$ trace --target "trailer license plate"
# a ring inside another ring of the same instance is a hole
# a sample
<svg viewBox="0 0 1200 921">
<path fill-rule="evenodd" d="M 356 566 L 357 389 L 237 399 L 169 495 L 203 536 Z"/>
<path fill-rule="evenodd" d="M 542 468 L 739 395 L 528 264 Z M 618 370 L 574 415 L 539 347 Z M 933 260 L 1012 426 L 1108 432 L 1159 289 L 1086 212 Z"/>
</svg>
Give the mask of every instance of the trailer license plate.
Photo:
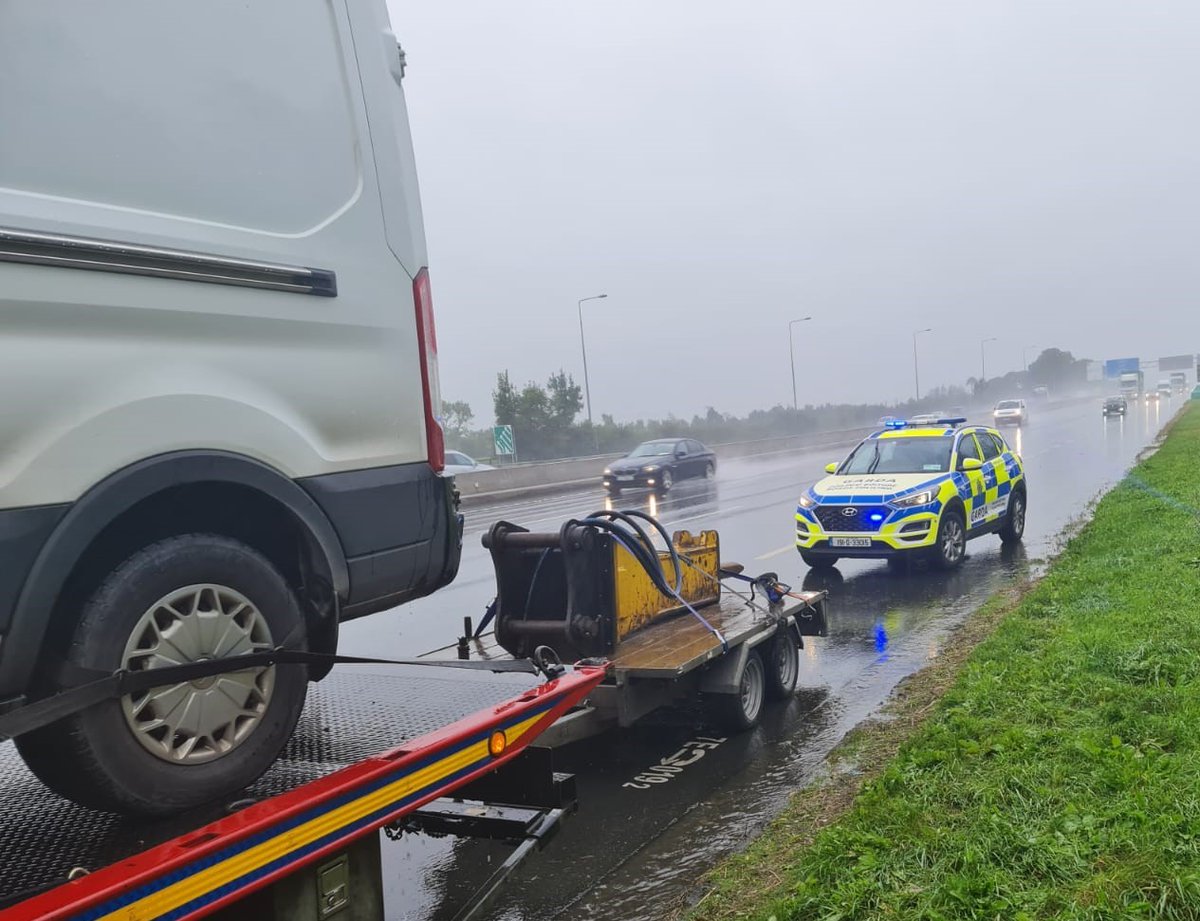
<svg viewBox="0 0 1200 921">
<path fill-rule="evenodd" d="M 850 548 L 871 548 L 871 538 L 847 537 L 835 537 L 830 540 L 831 546 L 835 547 Z"/>
</svg>

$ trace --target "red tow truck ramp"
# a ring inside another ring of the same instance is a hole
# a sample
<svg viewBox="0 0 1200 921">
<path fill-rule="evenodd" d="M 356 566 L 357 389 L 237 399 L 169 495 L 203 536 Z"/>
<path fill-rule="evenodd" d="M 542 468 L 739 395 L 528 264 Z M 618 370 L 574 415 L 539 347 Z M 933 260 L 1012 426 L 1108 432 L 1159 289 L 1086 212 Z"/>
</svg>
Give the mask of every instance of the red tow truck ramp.
<svg viewBox="0 0 1200 921">
<path fill-rule="evenodd" d="M 23 919 L 133 920 L 202 918 L 323 858 L 510 762 L 565 712 L 581 703 L 605 676 L 605 666 L 581 666 L 523 690 L 511 681 L 419 677 L 378 673 L 333 675 L 314 689 L 297 732 L 278 763 L 247 793 L 254 801 L 215 820 L 199 821 L 195 814 L 164 822 L 136 825 L 59 800 L 22 772 L 11 743 L 0 760 L 0 772 L 17 775 L 7 791 L 0 784 L 0 881 L 8 906 L 0 911 L 0 921 Z M 131 850 L 133 842 L 150 845 Z"/>
</svg>

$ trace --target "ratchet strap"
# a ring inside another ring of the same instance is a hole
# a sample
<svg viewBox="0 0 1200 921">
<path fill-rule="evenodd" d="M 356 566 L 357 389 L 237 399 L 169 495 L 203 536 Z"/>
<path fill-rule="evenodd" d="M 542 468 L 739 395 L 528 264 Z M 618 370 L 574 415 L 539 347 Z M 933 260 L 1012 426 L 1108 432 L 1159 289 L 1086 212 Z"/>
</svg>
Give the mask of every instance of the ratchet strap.
<svg viewBox="0 0 1200 921">
<path fill-rule="evenodd" d="M 472 660 L 391 659 L 327 654 L 279 647 L 273 650 L 144 670 L 106 672 L 65 663 L 59 674 L 69 681 L 78 681 L 58 693 L 21 706 L 0 716 L 0 740 L 6 740 L 42 727 L 107 700 L 144 692 L 153 688 L 174 685 L 230 673 L 276 665 L 311 665 L 324 666 L 336 664 L 395 665 L 464 669 L 497 673 L 522 673 L 555 678 L 564 670 L 556 655 L 546 647 L 539 647 L 530 659 Z"/>
</svg>

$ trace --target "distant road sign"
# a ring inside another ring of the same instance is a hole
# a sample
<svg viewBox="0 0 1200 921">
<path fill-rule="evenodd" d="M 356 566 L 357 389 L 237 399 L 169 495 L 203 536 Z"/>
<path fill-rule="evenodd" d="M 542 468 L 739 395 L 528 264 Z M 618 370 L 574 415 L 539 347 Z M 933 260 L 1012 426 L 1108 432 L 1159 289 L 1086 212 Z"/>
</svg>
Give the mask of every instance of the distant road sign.
<svg viewBox="0 0 1200 921">
<path fill-rule="evenodd" d="M 1191 355 L 1176 355 L 1178 356 L 1160 357 L 1158 361 L 1160 371 L 1187 370 L 1191 370 L 1195 365 L 1195 358 Z"/>
<path fill-rule="evenodd" d="M 511 456 L 515 455 L 515 440 L 512 427 L 509 425 L 498 425 L 493 427 L 493 434 L 495 453 L 498 456 Z"/>
<path fill-rule="evenodd" d="M 1107 379 L 1118 379 L 1122 373 L 1136 372 L 1140 370 L 1140 362 L 1138 358 L 1109 359 L 1104 364 L 1104 377 Z"/>
</svg>

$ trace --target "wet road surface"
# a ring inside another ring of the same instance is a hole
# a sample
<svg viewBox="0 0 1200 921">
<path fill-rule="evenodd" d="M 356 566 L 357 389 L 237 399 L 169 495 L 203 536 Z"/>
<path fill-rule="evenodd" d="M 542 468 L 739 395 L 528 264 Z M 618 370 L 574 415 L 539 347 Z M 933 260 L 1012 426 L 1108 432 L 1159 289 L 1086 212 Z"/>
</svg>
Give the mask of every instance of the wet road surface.
<svg viewBox="0 0 1200 921">
<path fill-rule="evenodd" d="M 1056 550 L 1061 534 L 1098 494 L 1118 480 L 1179 407 L 1179 399 L 1135 406 L 1127 419 L 1103 420 L 1097 401 L 1042 408 L 1025 428 L 1004 433 L 1024 458 L 1029 484 L 1029 510 L 1024 544 L 1010 552 L 992 535 L 970 542 L 966 563 L 951 575 L 920 568 L 906 575 L 892 575 L 882 561 L 846 561 L 820 580 L 808 572 L 791 545 L 793 507 L 799 492 L 820 477 L 825 463 L 845 455 L 843 448 L 726 462 L 713 483 L 686 481 L 664 499 L 629 492 L 618 505 L 657 514 L 668 528 L 719 528 L 724 560 L 743 562 L 751 572 L 776 571 L 785 582 L 830 590 L 828 637 L 805 640 L 798 696 L 787 705 L 772 707 L 756 730 L 721 740 L 697 712 L 676 709 L 653 716 L 631 731 L 616 732 L 562 749 L 557 768 L 577 773 L 581 807 L 547 851 L 535 857 L 491 915 L 498 919 L 655 919 L 687 896 L 701 874 L 778 812 L 791 791 L 807 782 L 842 735 L 881 706 L 897 682 L 935 657 L 949 630 L 997 588 L 1028 577 Z M 464 614 L 479 618 L 494 589 L 490 559 L 480 546 L 480 536 L 494 520 L 505 519 L 535 530 L 552 530 L 605 504 L 598 489 L 470 508 L 462 568 L 455 584 L 404 609 L 345 625 L 342 646 L 348 654 L 411 656 L 454 641 Z M 384 844 L 389 918 L 449 918 L 507 851 L 497 845 L 408 838 Z M 667 782 L 639 783 L 634 777 L 683 749 L 689 764 Z"/>
</svg>

